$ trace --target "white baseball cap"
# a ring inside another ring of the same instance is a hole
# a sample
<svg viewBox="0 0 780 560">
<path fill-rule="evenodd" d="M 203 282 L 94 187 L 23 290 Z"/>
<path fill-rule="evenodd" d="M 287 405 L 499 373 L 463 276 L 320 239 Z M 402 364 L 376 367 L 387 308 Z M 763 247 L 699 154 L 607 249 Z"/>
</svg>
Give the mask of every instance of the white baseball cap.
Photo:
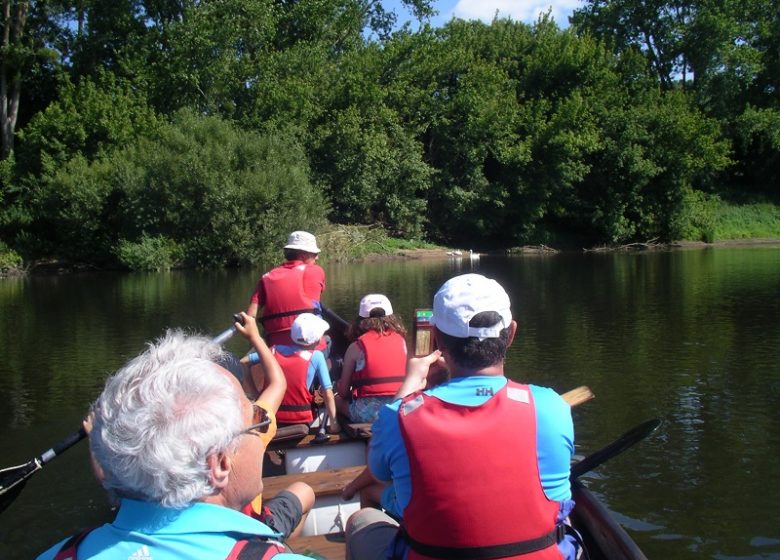
<svg viewBox="0 0 780 560">
<path fill-rule="evenodd" d="M 294 231 L 289 235 L 287 243 L 284 247 L 284 249 L 293 249 L 300 250 L 314 254 L 318 254 L 320 250 L 317 245 L 316 239 L 314 235 L 305 231 Z"/>
<path fill-rule="evenodd" d="M 318 316 L 310 313 L 304 313 L 297 316 L 292 325 L 291 330 L 291 338 L 295 343 L 306 346 L 317 343 L 330 326 L 325 320 Z"/>
<path fill-rule="evenodd" d="M 381 294 L 368 294 L 361 299 L 359 307 L 359 317 L 366 318 L 370 317 L 371 311 L 378 308 L 382 309 L 386 316 L 393 314 L 393 308 L 388 298 Z"/>
<path fill-rule="evenodd" d="M 460 338 L 476 337 L 481 340 L 499 337 L 502 330 L 509 327 L 512 319 L 509 296 L 498 282 L 478 274 L 464 274 L 446 281 L 434 296 L 432 324 L 443 333 Z M 468 325 L 476 314 L 486 311 L 494 311 L 500 315 L 501 320 L 493 326 L 476 328 Z"/>
</svg>

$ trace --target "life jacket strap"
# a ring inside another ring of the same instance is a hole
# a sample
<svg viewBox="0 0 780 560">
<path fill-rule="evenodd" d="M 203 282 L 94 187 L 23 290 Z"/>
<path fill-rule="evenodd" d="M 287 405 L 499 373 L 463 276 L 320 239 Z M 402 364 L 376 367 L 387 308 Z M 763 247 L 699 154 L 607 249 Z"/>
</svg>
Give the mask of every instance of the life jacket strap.
<svg viewBox="0 0 780 560">
<path fill-rule="evenodd" d="M 268 320 L 286 317 L 291 316 L 296 316 L 303 313 L 312 313 L 316 315 L 321 315 L 321 310 L 317 308 L 307 308 L 303 309 L 299 309 L 276 313 L 266 315 L 258 319 L 261 323 Z"/>
<path fill-rule="evenodd" d="M 280 411 L 294 412 L 295 411 L 307 411 L 312 409 L 311 404 L 301 404 L 297 405 L 287 404 L 281 404 L 278 409 Z"/>
<path fill-rule="evenodd" d="M 368 378 L 356 379 L 351 382 L 352 387 L 354 388 L 378 384 L 398 382 L 403 382 L 406 377 L 402 375 L 400 376 L 393 376 L 372 378 Z"/>
<path fill-rule="evenodd" d="M 558 524 L 550 532 L 537 538 L 509 543 L 475 547 L 450 547 L 426 544 L 412 538 L 404 530 L 404 537 L 411 548 L 416 552 L 422 555 L 434 558 L 445 558 L 455 560 L 483 560 L 515 556 L 532 553 L 549 547 L 563 540 L 565 533 L 565 528 L 563 524 Z"/>
<path fill-rule="evenodd" d="M 288 552 L 283 545 L 277 542 L 260 538 L 251 538 L 237 541 L 226 560 L 267 560 L 278 554 Z"/>
</svg>

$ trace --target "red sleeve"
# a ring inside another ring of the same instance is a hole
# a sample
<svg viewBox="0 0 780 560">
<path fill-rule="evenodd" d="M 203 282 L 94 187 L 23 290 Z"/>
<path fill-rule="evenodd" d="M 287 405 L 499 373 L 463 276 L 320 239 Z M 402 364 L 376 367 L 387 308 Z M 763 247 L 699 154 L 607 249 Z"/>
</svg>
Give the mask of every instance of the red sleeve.
<svg viewBox="0 0 780 560">
<path fill-rule="evenodd" d="M 303 287 L 306 297 L 320 302 L 321 293 L 325 291 L 325 271 L 318 265 L 310 265 L 305 268 L 303 279 Z"/>
<path fill-rule="evenodd" d="M 265 303 L 265 299 L 264 286 L 262 282 L 262 276 L 258 281 L 255 290 L 250 299 L 250 304 L 254 303 L 258 305 L 258 307 L 263 307 Z"/>
</svg>

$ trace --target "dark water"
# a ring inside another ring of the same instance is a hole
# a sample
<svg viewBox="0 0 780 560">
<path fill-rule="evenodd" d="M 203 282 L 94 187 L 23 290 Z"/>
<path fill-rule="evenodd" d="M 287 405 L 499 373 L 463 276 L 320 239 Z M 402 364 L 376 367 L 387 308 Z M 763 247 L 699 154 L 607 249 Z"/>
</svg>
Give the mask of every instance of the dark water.
<svg viewBox="0 0 780 560">
<path fill-rule="evenodd" d="M 358 299 L 367 292 L 386 292 L 401 315 L 408 319 L 415 307 L 429 307 L 433 292 L 447 277 L 473 269 L 499 280 L 509 290 L 520 333 L 507 363 L 514 378 L 566 390 L 587 383 L 598 397 L 575 411 L 578 453 L 589 454 L 647 418 L 662 417 L 664 424 L 657 434 L 599 468 L 586 481 L 651 558 L 780 559 L 780 525 L 775 511 L 780 499 L 776 478 L 780 470 L 780 248 L 757 247 L 639 254 L 566 254 L 546 257 L 482 258 L 477 264 L 464 261 L 391 262 L 354 265 L 325 264 L 329 284 L 323 302 L 349 320 L 355 313 Z M 106 375 L 142 349 L 145 342 L 172 325 L 213 334 L 229 326 L 231 313 L 244 308 L 259 271 L 209 273 L 181 272 L 145 275 L 93 274 L 0 281 L 0 468 L 25 462 L 75 429 Z M 64 535 L 111 517 L 102 493 L 87 470 L 86 445 L 80 444 L 34 476 L 16 502 L 0 516 L 0 558 L 31 558 Z M 241 341 L 230 341 L 230 349 L 242 351 Z"/>
</svg>

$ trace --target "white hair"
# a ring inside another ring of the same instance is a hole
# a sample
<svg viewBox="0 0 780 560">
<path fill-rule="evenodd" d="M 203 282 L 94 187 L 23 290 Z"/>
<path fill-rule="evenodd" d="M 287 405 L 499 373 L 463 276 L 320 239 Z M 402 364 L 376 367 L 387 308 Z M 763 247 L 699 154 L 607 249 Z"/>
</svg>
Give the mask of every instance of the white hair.
<svg viewBox="0 0 780 560">
<path fill-rule="evenodd" d="M 242 429 L 241 394 L 227 377 L 216 372 L 214 363 L 224 358 L 223 349 L 205 337 L 185 335 L 182 331 L 168 331 L 162 338 L 151 344 L 145 352 L 131 360 L 107 380 L 104 390 L 92 407 L 94 415 L 90 444 L 94 456 L 104 472 L 103 487 L 117 496 L 155 502 L 167 507 L 181 508 L 215 492 L 209 480 L 208 455 L 235 449 L 236 434 Z"/>
</svg>

